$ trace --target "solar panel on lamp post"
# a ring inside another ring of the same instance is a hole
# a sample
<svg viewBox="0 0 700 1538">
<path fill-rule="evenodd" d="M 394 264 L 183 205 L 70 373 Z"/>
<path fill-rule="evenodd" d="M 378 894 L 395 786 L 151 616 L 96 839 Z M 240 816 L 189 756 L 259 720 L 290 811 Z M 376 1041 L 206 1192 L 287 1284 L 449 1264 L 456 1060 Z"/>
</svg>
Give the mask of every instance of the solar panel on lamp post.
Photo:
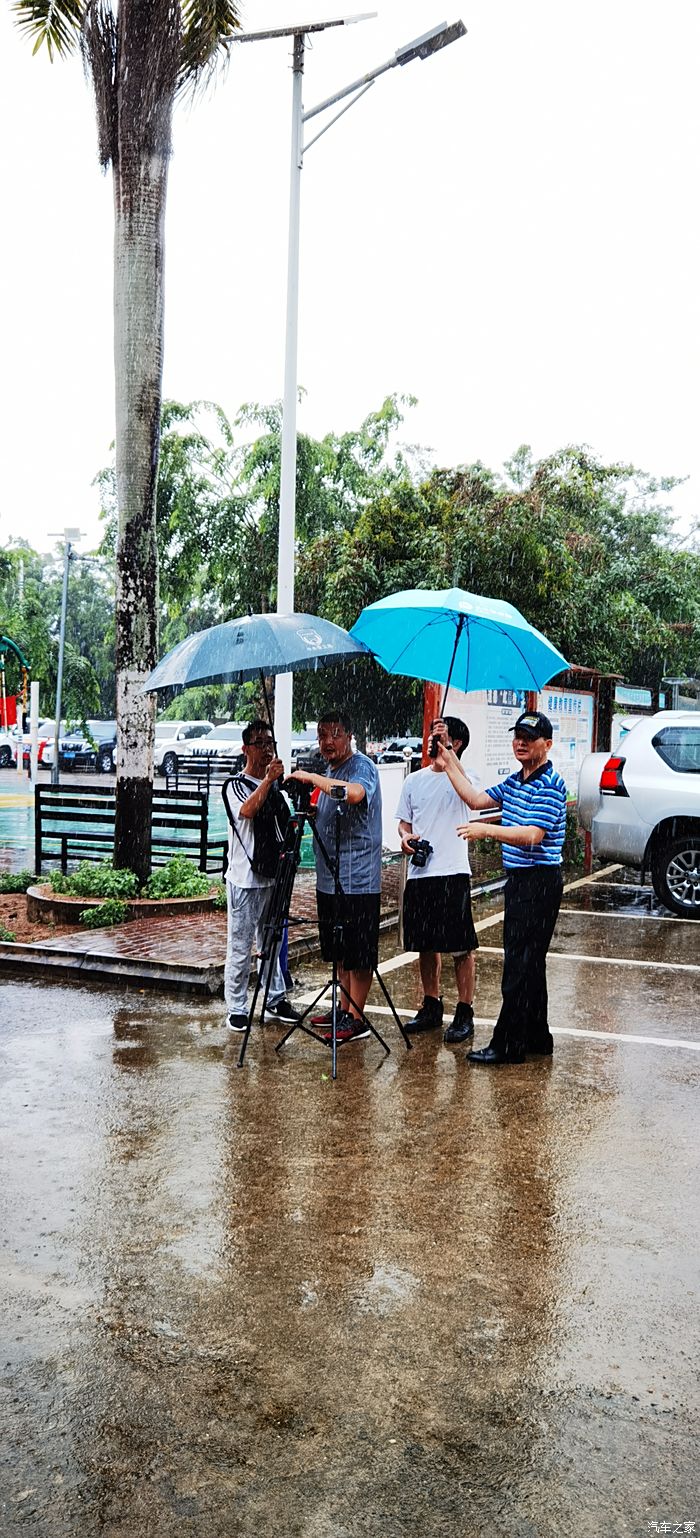
<svg viewBox="0 0 700 1538">
<path fill-rule="evenodd" d="M 309 34 L 340 26 L 346 26 L 374 17 L 376 12 L 262 32 L 237 34 L 235 42 L 260 41 L 283 36 L 293 36 L 293 72 L 286 327 L 281 458 L 277 593 L 277 613 L 294 612 L 294 571 L 297 435 L 296 425 L 297 391 L 300 201 L 301 173 L 305 153 L 373 84 L 380 75 L 418 59 L 426 59 L 466 34 L 466 28 L 461 20 L 451 24 L 443 23 L 396 50 L 391 58 L 307 111 L 303 109 L 302 92 L 306 39 Z M 277 676 L 275 691 L 275 733 L 280 757 L 288 764 L 291 744 L 293 675 L 288 673 Z M 304 124 L 347 98 L 351 99 L 304 145 Z"/>
</svg>

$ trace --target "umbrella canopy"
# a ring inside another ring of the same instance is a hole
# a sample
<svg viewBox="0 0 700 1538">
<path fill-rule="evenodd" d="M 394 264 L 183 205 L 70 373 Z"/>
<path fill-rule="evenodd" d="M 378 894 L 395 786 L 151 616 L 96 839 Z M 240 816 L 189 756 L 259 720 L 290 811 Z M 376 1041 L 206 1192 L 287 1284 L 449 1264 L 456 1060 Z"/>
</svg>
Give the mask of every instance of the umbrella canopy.
<svg viewBox="0 0 700 1538">
<path fill-rule="evenodd" d="M 324 619 L 308 614 L 285 614 L 270 613 L 249 615 L 220 624 L 187 637 L 161 660 L 149 677 L 143 692 L 153 692 L 167 688 L 175 689 L 204 684 L 240 683 L 259 676 L 313 669 L 367 655 L 367 649 L 362 641 L 353 638 L 342 628 Z"/>
<path fill-rule="evenodd" d="M 396 593 L 365 607 L 349 634 L 366 644 L 386 671 L 446 684 L 443 710 L 449 685 L 465 692 L 496 687 L 537 691 L 553 676 L 569 666 L 563 655 L 510 604 L 453 588 L 445 590 L 409 590 Z"/>
</svg>

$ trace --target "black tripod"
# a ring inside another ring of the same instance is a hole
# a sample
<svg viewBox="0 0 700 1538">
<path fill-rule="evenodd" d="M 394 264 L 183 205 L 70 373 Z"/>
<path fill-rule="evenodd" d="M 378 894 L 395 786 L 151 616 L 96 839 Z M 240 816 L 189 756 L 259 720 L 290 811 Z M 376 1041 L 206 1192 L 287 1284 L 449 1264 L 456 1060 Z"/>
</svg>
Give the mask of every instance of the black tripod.
<svg viewBox="0 0 700 1538">
<path fill-rule="evenodd" d="M 343 994 L 343 1005 L 354 1005 L 363 1023 L 388 1055 L 390 1049 L 371 1021 L 341 982 L 338 975 L 338 960 L 342 949 L 343 927 L 340 918 L 339 899 L 345 895 L 340 880 L 340 836 L 343 801 L 336 798 L 335 811 L 335 840 L 334 859 L 331 860 L 316 827 L 312 824 L 313 836 L 323 858 L 333 877 L 333 927 L 332 970 L 331 975 L 306 1010 L 301 1020 L 292 1025 L 275 1048 L 278 1053 L 295 1031 L 300 1030 L 331 1047 L 332 1059 L 332 1079 L 337 1077 L 337 1047 L 345 1043 L 338 1041 L 339 994 Z M 331 1022 L 330 1043 L 305 1023 L 307 1017 L 331 989 Z M 406 1033 L 378 968 L 374 966 L 373 973 L 389 1006 L 407 1049 L 411 1049 L 412 1045 Z"/>
<path fill-rule="evenodd" d="M 337 1077 L 337 1051 L 339 1043 L 337 1038 L 339 993 L 344 994 L 344 1003 L 353 1004 L 367 1028 L 389 1055 L 390 1049 L 380 1034 L 340 981 L 338 975 L 338 958 L 342 943 L 342 925 L 340 921 L 339 900 L 344 894 L 339 878 L 341 802 L 337 800 L 335 822 L 335 857 L 332 862 L 309 812 L 297 812 L 292 818 L 287 831 L 265 921 L 260 955 L 262 964 L 259 971 L 238 1062 L 240 1068 L 243 1064 L 248 1040 L 254 1019 L 263 978 L 267 972 L 260 1018 L 264 1017 L 271 979 L 271 968 L 267 964 L 281 941 L 285 923 L 288 917 L 294 879 L 301 855 L 301 844 L 305 822 L 309 823 L 315 841 L 328 868 L 333 876 L 333 957 L 331 978 L 326 982 L 299 1021 L 294 1023 L 274 1049 L 278 1051 L 298 1028 L 324 1045 L 330 1045 L 332 1054 L 332 1079 Z M 331 988 L 331 1042 L 304 1022 Z M 412 1047 L 381 975 L 375 966 L 373 971 L 408 1050 Z"/>
<path fill-rule="evenodd" d="M 266 1010 L 272 976 L 272 961 L 281 943 L 288 916 L 294 880 L 301 856 L 301 844 L 306 822 L 311 820 L 307 813 L 299 811 L 292 815 L 288 824 L 280 854 L 278 867 L 271 889 L 263 926 L 260 959 L 254 991 L 237 1065 L 242 1068 L 250 1033 L 255 1017 L 259 996 L 265 979 L 264 991 L 260 1012 L 261 1024 Z"/>
</svg>

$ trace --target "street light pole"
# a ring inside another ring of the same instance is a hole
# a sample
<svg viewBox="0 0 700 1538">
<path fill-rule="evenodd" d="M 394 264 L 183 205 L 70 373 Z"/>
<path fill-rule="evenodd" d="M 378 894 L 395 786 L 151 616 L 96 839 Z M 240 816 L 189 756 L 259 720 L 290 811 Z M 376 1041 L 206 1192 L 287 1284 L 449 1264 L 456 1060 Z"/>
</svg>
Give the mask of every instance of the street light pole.
<svg viewBox="0 0 700 1538">
<path fill-rule="evenodd" d="M 304 34 L 297 31 L 294 36 L 288 255 L 285 366 L 281 450 L 278 557 L 277 613 L 294 612 L 296 468 L 297 456 L 297 372 L 301 173 L 303 161 L 303 117 L 302 86 L 306 43 Z M 279 755 L 290 764 L 293 687 L 293 674 L 278 674 L 275 683 L 275 733 Z"/>
<path fill-rule="evenodd" d="M 303 110 L 302 91 L 306 35 L 333 27 L 350 25 L 373 17 L 376 13 L 366 14 L 255 33 L 238 33 L 234 40 L 239 43 L 289 36 L 294 38 L 288 261 L 286 337 L 281 460 L 277 592 L 277 613 L 294 612 L 294 569 L 297 438 L 296 423 L 298 385 L 297 380 L 300 211 L 301 174 L 305 152 L 365 93 L 379 76 L 396 67 L 401 67 L 415 59 L 426 59 L 466 34 L 466 28 L 461 20 L 450 25 L 442 23 L 395 51 L 393 57 L 307 111 Z M 275 686 L 275 735 L 279 757 L 290 763 L 293 674 L 278 674 Z M 348 97 L 352 98 L 305 146 L 303 140 L 304 123 Z"/>
<path fill-rule="evenodd" d="M 51 783 L 56 786 L 59 782 L 59 747 L 65 643 L 65 638 L 69 569 L 72 552 L 72 542 L 80 538 L 80 531 L 76 529 L 64 529 L 64 563 L 60 622 L 56 698 L 56 714 L 54 738 L 54 755 L 51 773 Z"/>
</svg>

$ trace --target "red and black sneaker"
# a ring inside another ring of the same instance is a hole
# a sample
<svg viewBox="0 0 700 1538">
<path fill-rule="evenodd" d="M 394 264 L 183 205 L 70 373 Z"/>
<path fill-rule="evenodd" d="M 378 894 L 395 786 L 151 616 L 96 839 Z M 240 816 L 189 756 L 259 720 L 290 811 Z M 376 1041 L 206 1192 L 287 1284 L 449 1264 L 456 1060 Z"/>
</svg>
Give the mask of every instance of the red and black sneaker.
<svg viewBox="0 0 700 1538">
<path fill-rule="evenodd" d="M 362 1020 L 357 1019 L 348 1013 L 340 1013 L 337 1020 L 336 1039 L 338 1043 L 345 1043 L 352 1040 L 364 1039 L 370 1035 L 370 1027 Z M 332 1030 L 324 1032 L 323 1040 L 328 1044 L 332 1045 Z"/>
<path fill-rule="evenodd" d="M 308 1023 L 313 1026 L 332 1026 L 332 1010 L 329 1009 L 324 1011 L 312 1013 L 308 1018 Z"/>
</svg>

